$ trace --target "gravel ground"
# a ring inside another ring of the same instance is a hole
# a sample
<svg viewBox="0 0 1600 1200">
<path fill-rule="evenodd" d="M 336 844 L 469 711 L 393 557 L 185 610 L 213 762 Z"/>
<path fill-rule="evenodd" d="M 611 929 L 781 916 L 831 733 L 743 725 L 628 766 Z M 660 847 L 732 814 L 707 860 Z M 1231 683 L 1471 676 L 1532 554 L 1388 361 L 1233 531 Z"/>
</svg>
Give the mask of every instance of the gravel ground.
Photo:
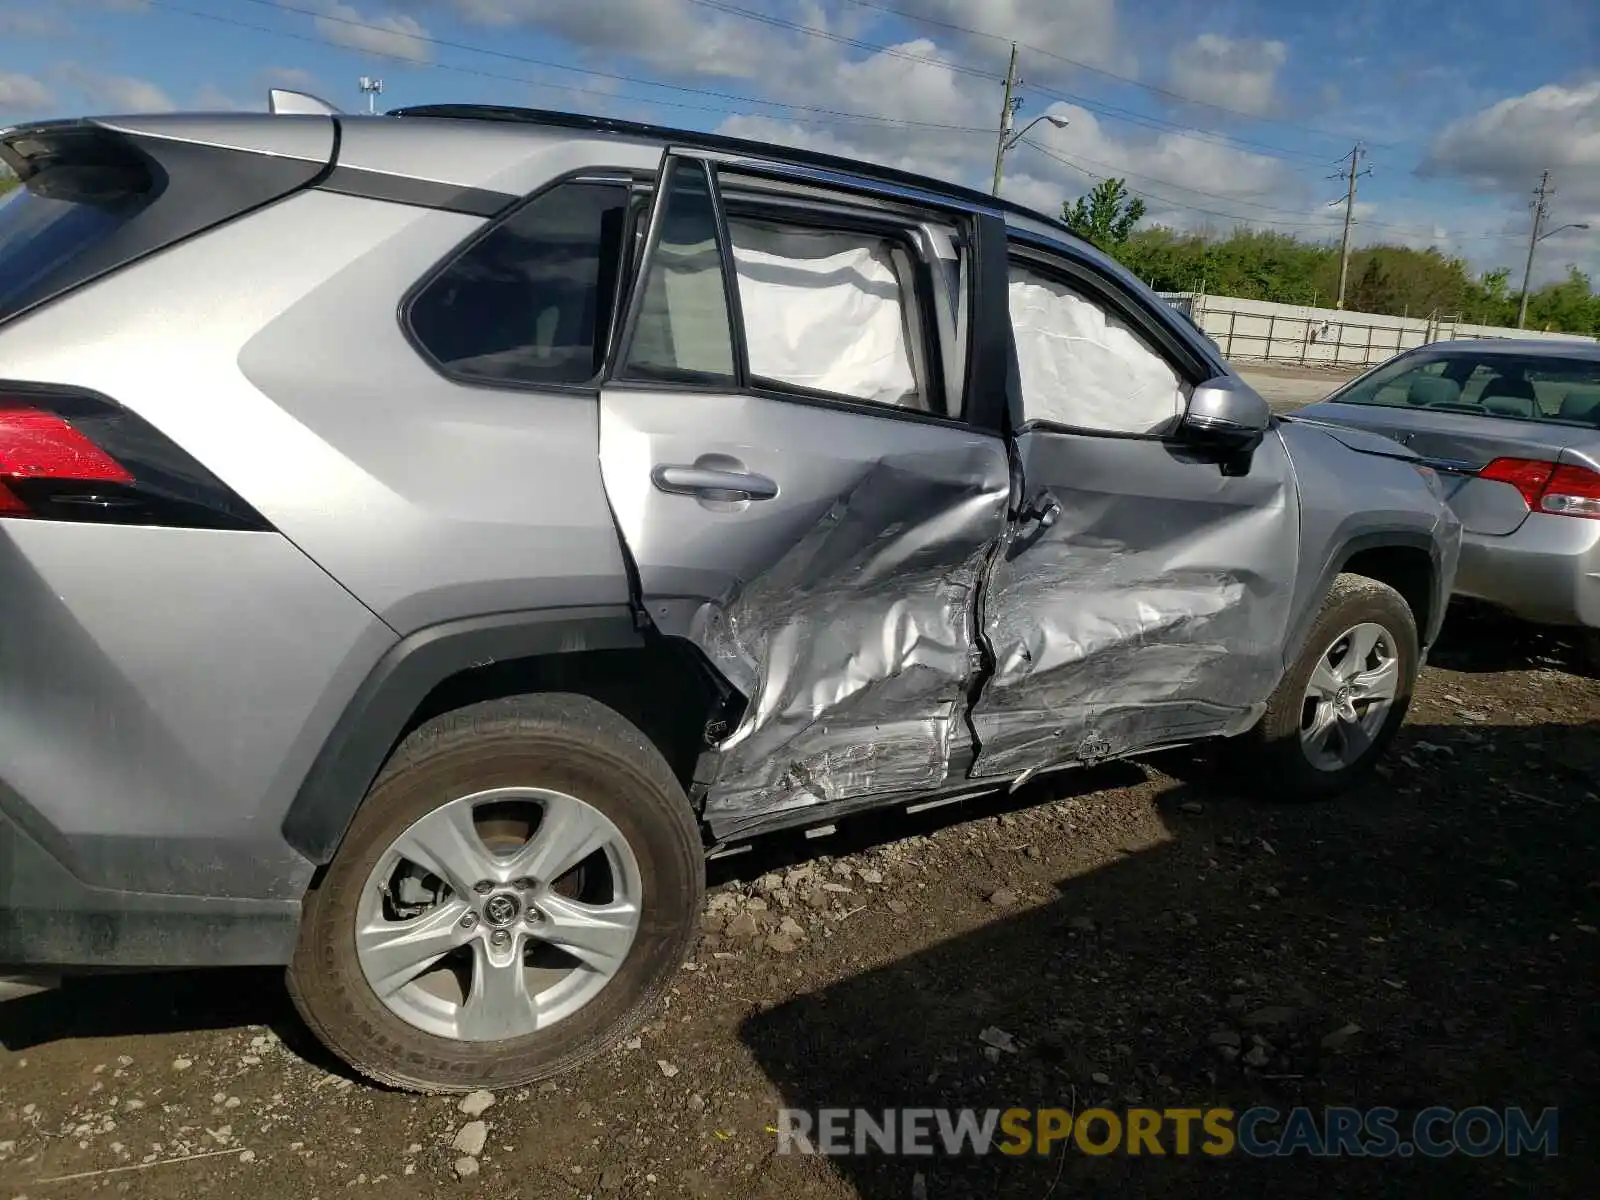
<svg viewBox="0 0 1600 1200">
<path fill-rule="evenodd" d="M 1185 1196 L 1594 1195 L 1600 963 L 1600 683 L 1575 673 L 1560 642 L 1488 619 L 1456 614 L 1383 776 L 1344 801 L 1314 806 L 1243 801 L 1201 763 L 1179 758 L 1064 776 L 1000 801 L 857 820 L 828 840 L 774 842 L 716 867 L 699 947 L 652 1024 L 613 1056 L 552 1082 L 495 1097 L 427 1098 L 381 1092 L 347 1077 L 308 1043 L 271 971 L 90 980 L 0 1007 L 0 1199 L 98 1195 L 279 1200 L 343 1197 L 942 1197 L 1167 1194 Z M 778 1106 L 1230 1105 L 1560 1105 L 1560 1158 L 1339 1161 L 1102 1157 L 915 1159 L 777 1157 L 772 1127 Z"/>
</svg>

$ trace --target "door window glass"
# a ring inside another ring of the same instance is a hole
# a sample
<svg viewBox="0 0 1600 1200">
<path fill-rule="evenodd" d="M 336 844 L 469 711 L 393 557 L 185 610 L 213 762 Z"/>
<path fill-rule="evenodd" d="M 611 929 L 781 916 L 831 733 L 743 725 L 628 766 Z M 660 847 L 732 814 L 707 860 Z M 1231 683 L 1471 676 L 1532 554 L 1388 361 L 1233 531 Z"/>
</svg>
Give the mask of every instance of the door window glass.
<svg viewBox="0 0 1600 1200">
<path fill-rule="evenodd" d="M 1159 434 L 1172 430 L 1184 410 L 1189 389 L 1176 370 L 1121 318 L 1096 301 L 1069 286 L 1014 262 L 1010 274 L 1009 303 L 1020 374 L 1025 421 L 1045 421 L 1075 428 L 1132 434 Z"/>
<path fill-rule="evenodd" d="M 644 280 L 638 318 L 623 373 L 624 378 L 663 381 L 733 381 L 735 374 L 730 320 L 716 216 L 706 172 L 700 164 L 679 161 L 672 170 L 661 216 L 660 234 Z"/>
</svg>

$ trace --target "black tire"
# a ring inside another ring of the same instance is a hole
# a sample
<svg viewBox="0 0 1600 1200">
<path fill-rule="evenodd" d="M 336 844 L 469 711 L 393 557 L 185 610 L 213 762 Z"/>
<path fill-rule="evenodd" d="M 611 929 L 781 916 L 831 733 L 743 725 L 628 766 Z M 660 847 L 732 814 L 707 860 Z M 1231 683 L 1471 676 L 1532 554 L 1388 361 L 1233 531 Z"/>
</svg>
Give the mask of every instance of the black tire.
<svg viewBox="0 0 1600 1200">
<path fill-rule="evenodd" d="M 1227 743 L 1230 762 L 1261 795 L 1274 800 L 1301 801 L 1328 799 L 1352 787 L 1371 772 L 1405 719 L 1419 670 L 1419 641 L 1414 613 L 1397 590 L 1363 575 L 1338 575 L 1311 629 L 1299 657 L 1272 696 L 1263 717 L 1251 731 Z M 1363 757 L 1339 769 L 1321 769 L 1309 759 L 1301 737 L 1306 692 L 1318 661 L 1344 632 L 1368 621 L 1383 627 L 1392 638 L 1399 664 L 1399 688 L 1387 717 Z"/>
<path fill-rule="evenodd" d="M 331 864 L 305 901 L 297 951 L 288 971 L 288 990 L 300 1014 L 317 1038 L 354 1069 L 383 1085 L 430 1093 L 504 1088 L 551 1076 L 603 1052 L 639 1025 L 688 952 L 704 891 L 704 848 L 687 798 L 658 749 L 618 713 L 583 695 L 546 694 L 482 703 L 446 714 L 419 727 L 396 749 L 363 802 Z M 639 933 L 616 975 L 586 1006 L 547 1029 L 499 1042 L 456 1041 L 424 1032 L 392 1013 L 370 988 L 356 955 L 356 908 L 370 872 L 394 840 L 415 821 L 452 799 L 499 786 L 542 786 L 579 797 L 608 816 L 625 838 L 638 863 L 643 887 Z"/>
</svg>

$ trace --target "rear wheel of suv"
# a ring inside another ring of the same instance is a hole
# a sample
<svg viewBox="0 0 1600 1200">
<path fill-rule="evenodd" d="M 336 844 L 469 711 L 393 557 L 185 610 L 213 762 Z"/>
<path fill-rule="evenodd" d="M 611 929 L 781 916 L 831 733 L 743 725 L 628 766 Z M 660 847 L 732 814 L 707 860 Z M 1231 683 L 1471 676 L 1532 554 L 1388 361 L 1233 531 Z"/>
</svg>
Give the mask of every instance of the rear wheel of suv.
<svg viewBox="0 0 1600 1200">
<path fill-rule="evenodd" d="M 678 968 L 694 931 L 704 886 L 703 846 L 687 798 L 658 750 L 631 723 L 596 701 L 576 695 L 539 695 L 474 705 L 423 724 L 401 744 L 371 789 L 327 871 L 306 902 L 297 951 L 287 977 L 294 1002 L 313 1033 L 357 1071 L 387 1085 L 430 1093 L 504 1087 L 551 1075 L 599 1053 L 634 1028 Z"/>
<path fill-rule="evenodd" d="M 1370 771 L 1404 720 L 1419 669 L 1419 641 L 1414 615 L 1404 598 L 1389 586 L 1361 575 L 1339 575 L 1312 627 L 1299 659 L 1283 678 L 1257 727 L 1231 744 L 1236 760 L 1265 793 L 1276 799 L 1317 799 L 1331 796 L 1351 786 Z"/>
</svg>

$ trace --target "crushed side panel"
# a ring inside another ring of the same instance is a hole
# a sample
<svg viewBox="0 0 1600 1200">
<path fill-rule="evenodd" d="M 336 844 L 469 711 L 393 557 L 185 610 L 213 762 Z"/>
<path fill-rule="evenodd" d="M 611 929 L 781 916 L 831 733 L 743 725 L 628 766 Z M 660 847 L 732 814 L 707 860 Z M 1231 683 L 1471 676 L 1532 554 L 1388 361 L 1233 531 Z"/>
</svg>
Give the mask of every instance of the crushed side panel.
<svg viewBox="0 0 1600 1200">
<path fill-rule="evenodd" d="M 775 562 L 721 601 L 700 608 L 689 635 L 749 701 L 743 722 L 719 745 L 720 769 L 707 795 L 707 817 L 773 812 L 865 795 L 938 787 L 947 775 L 952 735 L 960 726 L 969 681 L 976 670 L 976 605 L 984 564 L 1003 526 L 1010 485 L 1005 456 L 999 445 L 881 459 L 821 513 L 819 520 Z"/>
<path fill-rule="evenodd" d="M 973 774 L 1001 777 L 1057 762 L 1098 759 L 1233 730 L 1252 719 L 1277 684 L 1296 571 L 1298 532 L 1293 478 L 1280 439 L 1268 435 L 1247 478 L 1225 479 L 1213 467 L 1148 458 L 1141 471 L 1136 455 L 1166 455 L 1160 444 L 1046 434 L 1024 435 L 1059 439 L 1046 483 L 1061 507 L 1060 519 L 1048 529 L 1027 521 L 1013 529 L 1003 553 L 997 555 L 986 587 L 984 631 L 996 664 L 972 715 L 980 748 Z M 1037 468 L 1041 455 L 1023 445 L 1028 468 Z"/>
</svg>

